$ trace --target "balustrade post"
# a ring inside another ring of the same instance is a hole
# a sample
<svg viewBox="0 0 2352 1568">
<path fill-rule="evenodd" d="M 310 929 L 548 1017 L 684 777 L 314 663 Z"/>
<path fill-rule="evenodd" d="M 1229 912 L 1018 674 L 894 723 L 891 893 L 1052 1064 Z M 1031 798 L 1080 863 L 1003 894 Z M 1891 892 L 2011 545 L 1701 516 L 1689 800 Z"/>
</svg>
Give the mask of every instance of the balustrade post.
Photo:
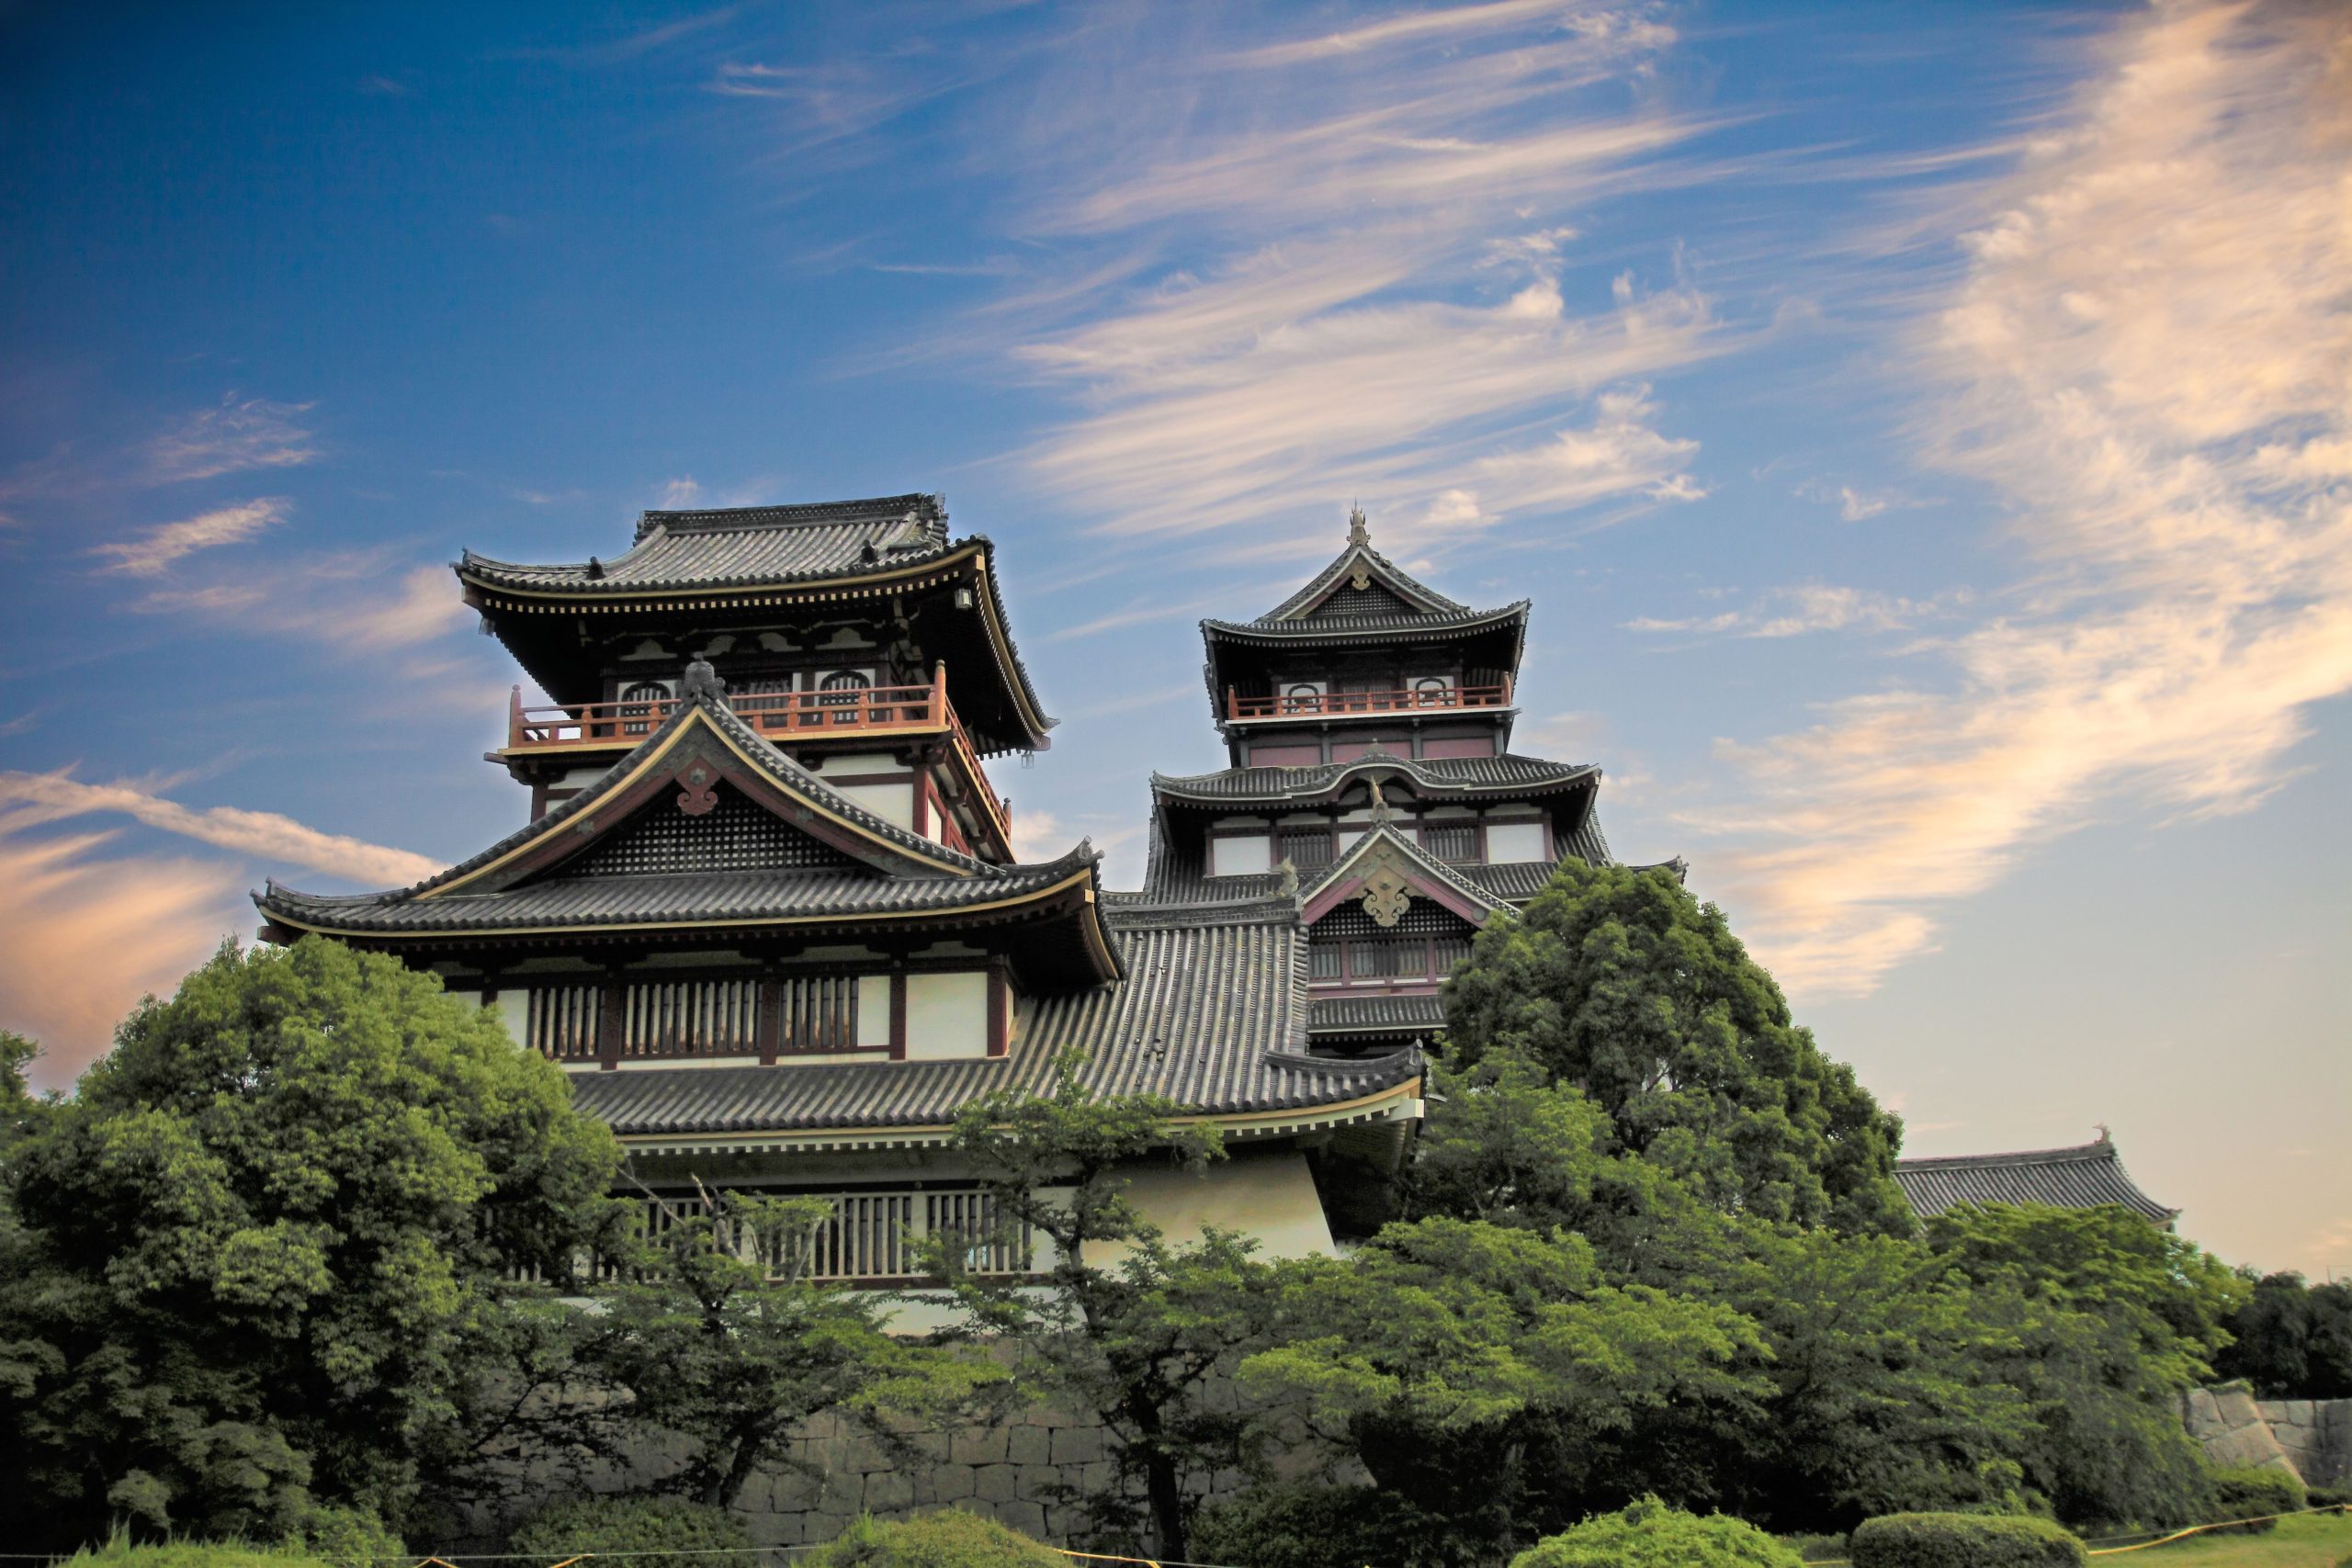
<svg viewBox="0 0 2352 1568">
<path fill-rule="evenodd" d="M 598 1031 L 598 1059 L 605 1069 L 616 1069 L 620 1059 L 625 1022 L 624 1001 L 624 984 L 616 975 L 608 974 L 602 984 L 599 998 Z"/>
</svg>

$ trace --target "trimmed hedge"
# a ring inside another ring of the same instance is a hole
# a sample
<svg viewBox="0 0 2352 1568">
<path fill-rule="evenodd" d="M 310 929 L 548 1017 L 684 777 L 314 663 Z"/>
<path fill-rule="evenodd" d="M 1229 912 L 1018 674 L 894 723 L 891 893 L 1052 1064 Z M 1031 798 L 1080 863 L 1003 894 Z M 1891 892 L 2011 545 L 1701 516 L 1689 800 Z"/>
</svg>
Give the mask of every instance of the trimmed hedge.
<svg viewBox="0 0 2352 1568">
<path fill-rule="evenodd" d="M 1799 1555 L 1782 1541 L 1739 1519 L 1718 1514 L 1699 1516 L 1670 1507 L 1654 1496 L 1641 1498 L 1616 1514 L 1599 1516 L 1541 1541 L 1514 1559 L 1510 1568 L 1803 1568 Z"/>
<path fill-rule="evenodd" d="M 1069 1568 L 1069 1561 L 1041 1543 L 994 1520 L 956 1508 L 888 1524 L 878 1524 L 869 1516 L 862 1517 L 833 1541 L 797 1559 L 796 1568 Z"/>
<path fill-rule="evenodd" d="M 317 1558 L 300 1551 L 234 1542 L 171 1541 L 151 1544 L 132 1544 L 126 1537 L 119 1536 L 97 1549 L 84 1549 L 64 1561 L 64 1568 L 328 1568 Z"/>
<path fill-rule="evenodd" d="M 1850 1537 L 1853 1568 L 2084 1568 L 2087 1555 L 2080 1539 L 2051 1520 L 2022 1516 L 1944 1513 L 1917 1513 L 1883 1516 L 1864 1521 Z"/>
<path fill-rule="evenodd" d="M 724 1510 L 674 1497 L 587 1497 L 558 1504 L 541 1512 L 511 1537 L 510 1552 L 545 1554 L 548 1562 L 582 1553 L 648 1553 L 629 1558 L 628 1568 L 752 1568 L 762 1560 L 752 1551 L 748 1530 L 742 1519 Z M 743 1548 L 742 1557 L 707 1554 L 714 1549 Z"/>
<path fill-rule="evenodd" d="M 2297 1512 L 2307 1505 L 2306 1490 L 2298 1478 L 2281 1470 L 2267 1468 L 2218 1469 L 2211 1475 L 2213 1499 L 2209 1516 L 2212 1520 L 2259 1519 L 2211 1534 L 2261 1534 L 2276 1529 L 2277 1519 L 2262 1517 Z"/>
<path fill-rule="evenodd" d="M 1779 1538 L 1808 1563 L 1823 1561 L 1846 1561 L 1849 1555 L 1849 1537 L 1844 1534 L 1795 1534 Z"/>
<path fill-rule="evenodd" d="M 1237 1498 L 1203 1506 L 1191 1524 L 1186 1556 L 1199 1562 L 1245 1564 L 1251 1568 L 1363 1568 L 1363 1564 L 1421 1561 L 1414 1543 L 1429 1540 L 1442 1527 L 1424 1517 L 1403 1497 L 1373 1487 L 1294 1483 L 1258 1486 Z"/>
</svg>

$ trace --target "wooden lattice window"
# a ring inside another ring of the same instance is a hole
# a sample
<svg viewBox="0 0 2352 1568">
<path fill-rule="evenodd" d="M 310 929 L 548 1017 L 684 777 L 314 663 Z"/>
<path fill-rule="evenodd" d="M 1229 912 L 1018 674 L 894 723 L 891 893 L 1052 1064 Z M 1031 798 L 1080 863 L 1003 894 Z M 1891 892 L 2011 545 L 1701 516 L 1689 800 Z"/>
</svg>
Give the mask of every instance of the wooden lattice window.
<svg viewBox="0 0 2352 1568">
<path fill-rule="evenodd" d="M 1329 829 L 1289 829 L 1282 830 L 1277 840 L 1277 860 L 1287 859 L 1301 873 L 1321 870 L 1330 865 L 1335 853 L 1333 834 Z"/>
<path fill-rule="evenodd" d="M 599 1055 L 602 986 L 587 985 L 533 987 L 526 992 L 526 1041 L 528 1047 L 556 1060 L 593 1060 Z"/>
<path fill-rule="evenodd" d="M 620 1054 L 625 1057 L 663 1057 L 752 1054 L 756 1048 L 759 983 L 754 977 L 721 979 L 690 979 L 633 983 L 625 987 L 622 1001 L 623 1026 Z"/>
<path fill-rule="evenodd" d="M 1478 857 L 1478 829 L 1476 822 L 1424 822 L 1421 832 L 1421 845 L 1433 858 L 1453 863 L 1475 862 Z"/>
<path fill-rule="evenodd" d="M 854 1049 L 857 1039 L 859 984 L 854 976 L 786 976 L 779 979 L 780 999 L 777 1049 L 781 1053 L 827 1053 Z"/>
<path fill-rule="evenodd" d="M 671 697 L 667 686 L 658 682 L 639 682 L 622 691 L 618 713 L 624 735 L 642 735 L 650 731 L 661 707 Z"/>
</svg>

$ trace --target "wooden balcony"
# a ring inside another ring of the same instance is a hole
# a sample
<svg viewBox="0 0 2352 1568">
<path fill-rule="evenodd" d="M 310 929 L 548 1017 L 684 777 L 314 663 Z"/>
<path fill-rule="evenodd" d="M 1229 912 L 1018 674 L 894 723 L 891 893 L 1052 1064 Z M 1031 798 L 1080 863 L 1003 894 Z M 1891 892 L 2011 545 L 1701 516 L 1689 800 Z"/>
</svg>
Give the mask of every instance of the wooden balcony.
<svg viewBox="0 0 2352 1568">
<path fill-rule="evenodd" d="M 1388 715 L 1425 715 L 1507 708 L 1512 701 L 1512 684 L 1508 681 L 1499 685 L 1465 687 L 1451 685 L 1439 688 L 1243 696 L 1228 686 L 1226 704 L 1227 721 L 1250 723 L 1286 720 L 1320 720 Z"/>
<path fill-rule="evenodd" d="M 970 793 L 1001 840 L 1010 843 L 1009 802 L 993 795 L 976 748 L 948 700 L 944 662 L 930 683 L 839 690 L 730 693 L 728 705 L 752 729 L 779 744 L 935 735 L 945 736 L 971 786 Z M 496 756 L 503 761 L 551 753 L 621 750 L 639 745 L 687 699 L 642 699 L 542 707 L 525 707 L 518 686 L 511 697 L 507 746 Z"/>
</svg>

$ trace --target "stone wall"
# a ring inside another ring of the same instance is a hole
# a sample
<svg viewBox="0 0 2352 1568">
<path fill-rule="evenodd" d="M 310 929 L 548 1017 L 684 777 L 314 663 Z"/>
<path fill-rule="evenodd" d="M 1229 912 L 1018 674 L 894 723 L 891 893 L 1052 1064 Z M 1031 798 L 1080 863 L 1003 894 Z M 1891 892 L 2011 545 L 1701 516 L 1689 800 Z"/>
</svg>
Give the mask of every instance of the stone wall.
<svg viewBox="0 0 2352 1568">
<path fill-rule="evenodd" d="M 1073 1545 L 1089 1520 L 1077 1500 L 1120 1494 L 1114 1439 L 1094 1417 L 1036 1404 L 985 1425 L 902 1428 L 897 1451 L 839 1416 L 815 1417 L 791 1447 L 797 1468 L 765 1469 L 749 1482 L 738 1504 L 755 1545 L 790 1547 L 829 1541 L 864 1512 L 888 1520 L 953 1505 L 981 1513 L 1055 1545 Z M 442 1552 L 500 1551 L 507 1534 L 538 1508 L 583 1490 L 576 1480 L 550 1478 L 518 1490 L 538 1494 L 507 1515 L 472 1509 L 452 1516 L 433 1535 L 432 1547 Z M 683 1450 L 655 1439 L 632 1451 L 625 1464 L 601 1468 L 587 1478 L 585 1489 L 599 1493 L 628 1491 L 676 1472 Z M 1193 1492 L 1206 1501 L 1233 1496 L 1248 1485 L 1240 1471 L 1194 1478 Z M 1285 1450 L 1277 1470 L 1293 1476 L 1330 1464 L 1329 1458 L 1303 1446 Z M 1213 1412 L 1230 1413 L 1239 1396 L 1232 1383 L 1219 1379 L 1204 1394 Z M 1333 1472 L 1351 1479 L 1351 1462 Z"/>
<path fill-rule="evenodd" d="M 2260 1401 L 2243 1382 L 2191 1392 L 2183 1396 L 2183 1419 L 2213 1464 L 2229 1467 L 2274 1468 L 2296 1474 L 2308 1485 L 2338 1487 L 2352 1485 L 2352 1399 Z"/>
</svg>

